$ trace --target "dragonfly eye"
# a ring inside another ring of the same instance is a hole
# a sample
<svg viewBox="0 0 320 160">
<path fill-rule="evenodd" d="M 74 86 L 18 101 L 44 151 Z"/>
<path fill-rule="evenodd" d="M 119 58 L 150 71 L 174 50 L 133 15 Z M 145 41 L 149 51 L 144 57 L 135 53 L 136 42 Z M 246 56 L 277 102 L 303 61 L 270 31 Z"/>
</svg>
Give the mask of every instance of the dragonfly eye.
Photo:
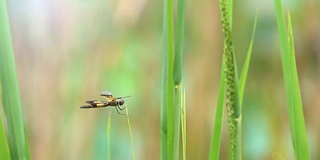
<svg viewBox="0 0 320 160">
<path fill-rule="evenodd" d="M 124 100 L 121 99 L 119 102 L 120 105 L 123 105 L 124 104 Z"/>
</svg>

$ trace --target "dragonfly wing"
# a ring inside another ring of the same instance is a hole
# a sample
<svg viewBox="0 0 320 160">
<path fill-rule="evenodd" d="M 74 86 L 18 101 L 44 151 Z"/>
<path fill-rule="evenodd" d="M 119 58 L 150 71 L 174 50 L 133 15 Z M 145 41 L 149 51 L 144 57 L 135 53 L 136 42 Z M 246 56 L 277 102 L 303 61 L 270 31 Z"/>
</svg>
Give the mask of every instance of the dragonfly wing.
<svg viewBox="0 0 320 160">
<path fill-rule="evenodd" d="M 113 98 L 113 96 L 111 92 L 110 91 L 107 91 L 103 92 L 99 95 L 101 96 L 108 100 L 112 100 Z"/>
</svg>

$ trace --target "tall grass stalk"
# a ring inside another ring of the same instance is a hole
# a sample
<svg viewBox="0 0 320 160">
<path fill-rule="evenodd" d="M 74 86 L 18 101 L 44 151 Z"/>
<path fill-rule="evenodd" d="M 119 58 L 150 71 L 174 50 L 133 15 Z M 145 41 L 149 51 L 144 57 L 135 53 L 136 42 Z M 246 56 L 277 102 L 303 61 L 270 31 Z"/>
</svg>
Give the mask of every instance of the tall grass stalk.
<svg viewBox="0 0 320 160">
<path fill-rule="evenodd" d="M 294 47 L 294 43 L 292 31 L 291 20 L 288 12 L 288 19 L 287 28 L 285 22 L 282 7 L 281 0 L 275 0 L 276 11 L 277 19 L 277 23 L 278 27 L 281 53 L 282 65 L 286 95 L 288 110 L 291 133 L 294 152 L 295 158 L 299 160 L 306 160 L 310 159 L 308 142 L 305 124 L 301 98 L 299 84 L 298 76 L 296 67 Z M 288 34 L 286 31 L 286 28 L 288 30 Z"/>
<path fill-rule="evenodd" d="M 220 7 L 222 23 L 223 27 L 224 39 L 224 54 L 225 62 L 226 98 L 226 104 L 228 116 L 228 123 L 230 135 L 230 145 L 229 149 L 230 149 L 229 155 L 230 159 L 241 159 L 241 143 L 236 140 L 241 140 L 241 138 L 237 138 L 238 130 L 237 126 L 240 122 L 238 118 L 240 117 L 241 113 L 240 107 L 238 101 L 238 91 L 237 87 L 235 58 L 232 39 L 231 24 L 231 17 L 230 13 L 232 8 L 227 6 L 233 6 L 227 3 L 232 3 L 232 1 L 220 0 Z"/>
<path fill-rule="evenodd" d="M 173 0 L 164 0 L 163 32 L 163 53 L 162 76 L 162 84 L 161 117 L 161 159 L 169 160 L 174 159 L 179 159 L 180 122 L 181 104 L 182 90 L 183 84 L 182 86 L 183 52 L 184 24 L 185 10 L 185 0 L 179 0 L 178 4 L 177 33 L 174 32 L 174 13 Z"/>
<path fill-rule="evenodd" d="M 173 0 L 164 0 L 163 31 L 163 37 L 162 72 L 161 108 L 161 159 L 168 160 L 172 159 L 173 153 L 172 154 L 173 148 L 173 128 L 174 106 L 174 85 L 173 81 L 174 51 L 174 28 L 173 5 Z"/>
<path fill-rule="evenodd" d="M 7 12 L 6 4 L 6 0 L 0 0 L 0 62 L 0 70 L 2 90 L 2 100 L 7 121 L 8 126 L 9 138 L 10 153 L 12 159 L 30 159 L 27 147 L 25 134 L 22 115 L 20 97 L 17 77 L 14 56 L 11 40 L 10 30 Z"/>
<path fill-rule="evenodd" d="M 218 160 L 219 158 L 220 144 L 221 134 L 223 115 L 223 105 L 225 93 L 225 62 L 224 58 L 222 58 L 222 63 L 220 80 L 218 98 L 214 123 L 214 125 L 212 137 L 210 150 L 209 155 L 209 159 L 212 160 Z M 244 93 L 246 79 L 249 67 L 252 51 L 253 44 L 257 21 L 258 21 L 258 10 L 257 12 L 254 23 L 252 36 L 247 53 L 246 59 L 243 67 L 239 81 L 239 95 L 240 107 L 242 108 L 243 95 Z M 238 126 L 237 142 L 241 145 L 241 115 L 238 119 L 238 123 L 237 128 Z M 241 160 L 241 146 L 240 146 L 239 145 L 240 158 Z"/>
<path fill-rule="evenodd" d="M 228 123 L 230 135 L 230 146 L 229 159 L 242 159 L 242 136 L 241 132 L 242 122 L 242 102 L 246 79 L 249 67 L 251 56 L 254 37 L 258 16 L 256 14 L 253 30 L 252 36 L 248 50 L 246 60 L 241 74 L 240 81 L 238 78 L 236 62 L 233 44 L 232 39 L 232 0 L 220 0 L 220 7 L 222 23 L 223 27 L 224 39 L 224 51 L 222 68 L 221 74 L 219 94 L 213 133 L 209 158 L 210 159 L 214 160 L 219 158 L 219 145 L 221 136 L 221 132 L 223 115 L 223 108 L 224 94 L 225 98 L 228 116 Z"/>
</svg>

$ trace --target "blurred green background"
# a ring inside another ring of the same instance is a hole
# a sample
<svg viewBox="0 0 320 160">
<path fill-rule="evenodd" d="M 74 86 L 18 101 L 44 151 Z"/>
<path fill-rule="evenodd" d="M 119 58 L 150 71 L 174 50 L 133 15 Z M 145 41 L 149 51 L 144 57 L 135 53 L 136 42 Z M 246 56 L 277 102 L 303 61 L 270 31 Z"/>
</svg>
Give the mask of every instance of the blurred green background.
<svg viewBox="0 0 320 160">
<path fill-rule="evenodd" d="M 79 108 L 85 100 L 100 99 L 99 93 L 108 89 L 115 96 L 133 96 L 125 100 L 128 106 L 137 159 L 160 159 L 160 100 L 163 2 L 142 0 L 48 1 L 32 0 L 27 2 L 8 1 L 7 4 L 17 68 L 24 120 L 32 158 L 36 160 L 49 159 L 106 159 L 108 150 L 106 132 L 108 113 L 112 111 L 111 126 L 111 159 L 132 159 L 130 137 L 126 118 L 117 114 L 113 107 L 99 109 L 83 110 Z M 259 18 L 244 98 L 243 115 L 243 159 L 293 159 L 290 131 L 286 105 L 275 13 L 273 1 L 258 0 L 254 1 L 235 1 L 233 28 L 235 48 L 239 70 L 242 67 L 251 36 L 256 9 L 259 8 Z M 187 159 L 207 159 L 209 151 L 219 80 L 223 42 L 218 1 L 199 1 L 187 1 L 187 9 L 185 29 L 185 57 L 184 80 L 186 88 L 187 116 Z M 283 1 L 286 12 L 289 8 L 291 14 L 295 41 L 296 57 L 308 136 L 312 159 L 320 159 L 319 149 L 320 145 L 319 126 L 320 98 L 320 33 L 320 1 L 312 0 L 300 1 L 296 0 L 290 1 Z M 227 124 L 225 119 L 221 144 L 220 159 L 226 159 L 228 155 L 228 133 Z M 5 117 L 1 108 L 0 115 Z"/>
</svg>

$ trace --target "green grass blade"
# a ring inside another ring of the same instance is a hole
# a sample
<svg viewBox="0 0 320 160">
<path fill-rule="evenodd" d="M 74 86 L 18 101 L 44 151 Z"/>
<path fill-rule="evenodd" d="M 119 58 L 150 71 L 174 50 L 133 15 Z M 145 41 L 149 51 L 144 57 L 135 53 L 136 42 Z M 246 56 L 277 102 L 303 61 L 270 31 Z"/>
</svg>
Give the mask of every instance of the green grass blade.
<svg viewBox="0 0 320 160">
<path fill-rule="evenodd" d="M 253 26 L 252 37 L 249 46 L 245 62 L 241 74 L 239 81 L 238 82 L 236 78 L 236 85 L 237 83 L 239 84 L 238 91 L 235 93 L 238 93 L 237 97 L 239 102 L 238 108 L 239 106 L 239 116 L 237 119 L 237 136 L 236 134 L 237 140 L 237 157 L 238 159 L 242 159 L 242 118 L 241 114 L 242 110 L 242 105 L 244 92 L 246 80 L 250 62 L 252 51 L 253 44 L 257 21 L 258 19 L 258 10 L 255 17 L 254 28 Z M 237 72 L 237 69 L 235 69 L 236 70 Z M 236 64 L 235 67 L 236 68 Z M 236 74 L 237 76 L 237 73 Z"/>
<path fill-rule="evenodd" d="M 11 40 L 10 30 L 5 0 L 0 0 L 0 62 L 0 69 L 2 89 L 2 98 L 3 104 L 8 126 L 9 138 L 9 143 L 11 155 L 11 158 L 16 159 L 27 159 L 29 153 L 27 153 L 28 149 L 26 149 L 27 144 L 26 143 L 22 114 L 18 83 L 17 78 L 15 64 L 14 55 Z"/>
<path fill-rule="evenodd" d="M 31 160 L 30 150 L 29 145 L 28 138 L 25 138 L 25 145 L 26 153 L 25 158 L 26 156 L 26 160 Z M 27 135 L 26 129 L 25 132 L 25 137 L 29 137 Z"/>
<path fill-rule="evenodd" d="M 292 84 L 290 85 L 293 90 L 288 92 L 291 94 L 293 106 L 292 107 L 291 114 L 289 114 L 290 119 L 293 119 L 293 122 L 290 122 L 290 125 L 295 127 L 296 128 L 295 133 L 296 137 L 295 141 L 297 151 L 296 156 L 299 159 L 310 159 L 307 134 L 305 125 L 304 116 L 301 97 L 300 92 L 299 81 L 297 72 L 296 67 L 295 57 L 294 44 L 290 14 L 288 12 L 288 22 L 289 44 L 289 55 L 291 59 L 290 60 L 291 82 Z"/>
<path fill-rule="evenodd" d="M 163 54 L 162 75 L 162 79 L 161 112 L 161 159 L 168 160 L 172 159 L 173 155 L 173 142 L 174 108 L 174 86 L 173 77 L 174 55 L 174 27 L 173 0 L 164 0 L 164 4 L 163 35 L 164 38 L 163 43 Z"/>
<path fill-rule="evenodd" d="M 5 129 L 3 125 L 2 119 L 0 116 L 0 159 L 5 160 L 10 160 L 10 154 L 8 145 L 6 136 Z"/>
<path fill-rule="evenodd" d="M 252 35 L 248 50 L 246 58 L 241 74 L 239 81 L 239 102 L 241 107 L 242 105 L 243 97 L 245 85 L 246 80 L 249 67 L 252 51 L 253 44 L 254 40 L 255 30 L 256 32 L 256 26 L 258 18 L 258 12 L 257 10 L 256 14 L 253 28 Z"/>
<path fill-rule="evenodd" d="M 287 35 L 285 24 L 285 19 L 283 14 L 281 0 L 275 0 L 277 20 L 278 29 L 279 33 L 280 44 L 282 64 L 284 79 L 286 95 L 288 109 L 292 140 L 294 151 L 295 158 L 299 160 L 306 160 L 310 159 L 308 143 L 305 124 L 301 98 L 297 72 L 295 59 L 294 46 L 290 16 L 288 16 L 288 33 Z"/>
<path fill-rule="evenodd" d="M 222 128 L 223 116 L 224 101 L 225 93 L 225 71 L 224 73 L 225 67 L 224 59 L 223 57 L 222 63 L 220 81 L 219 87 L 218 100 L 216 110 L 215 118 L 214 122 L 214 126 L 212 136 L 211 145 L 209 155 L 209 160 L 217 160 L 219 159 L 220 145 Z"/>
</svg>

